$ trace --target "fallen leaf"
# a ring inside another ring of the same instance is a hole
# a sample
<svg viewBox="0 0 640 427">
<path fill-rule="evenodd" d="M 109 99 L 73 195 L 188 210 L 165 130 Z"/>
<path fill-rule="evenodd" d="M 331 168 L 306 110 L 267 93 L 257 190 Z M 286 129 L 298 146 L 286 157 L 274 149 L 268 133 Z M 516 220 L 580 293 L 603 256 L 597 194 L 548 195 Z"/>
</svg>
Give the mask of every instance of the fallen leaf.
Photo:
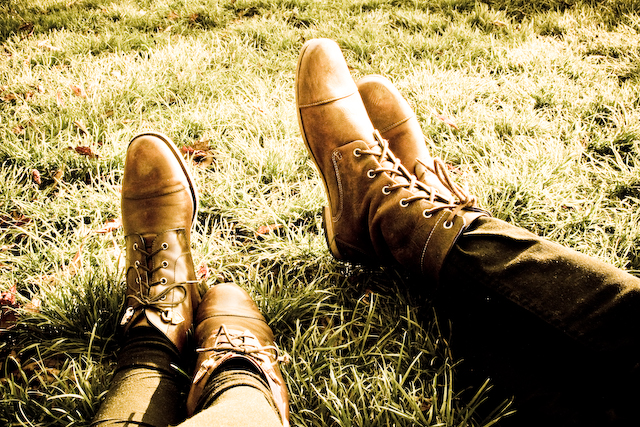
<svg viewBox="0 0 640 427">
<path fill-rule="evenodd" d="M 41 185 L 41 177 L 40 172 L 36 169 L 32 169 L 31 173 L 33 182 L 38 185 Z"/>
<path fill-rule="evenodd" d="M 56 184 L 62 182 L 63 180 L 64 174 L 64 170 L 61 168 L 57 170 L 56 171 L 53 177 L 54 181 Z"/>
<path fill-rule="evenodd" d="M 86 98 L 86 93 L 84 89 L 76 86 L 72 84 L 70 84 L 70 87 L 74 95 L 82 98 Z"/>
<path fill-rule="evenodd" d="M 170 11 L 167 17 L 170 20 L 175 20 L 179 18 L 179 14 L 176 12 L 174 11 Z"/>
<path fill-rule="evenodd" d="M 5 292 L 0 292 L 0 306 L 4 307 L 5 306 L 13 307 L 17 307 L 17 287 L 15 283 Z"/>
<path fill-rule="evenodd" d="M 18 124 L 12 128 L 12 132 L 17 135 L 23 134 L 25 130 L 24 126 L 20 125 L 22 124 Z"/>
<path fill-rule="evenodd" d="M 269 224 L 271 225 L 260 226 L 256 231 L 257 235 L 265 235 L 270 233 L 275 230 L 282 228 L 282 224 Z"/>
<path fill-rule="evenodd" d="M 436 117 L 437 118 L 447 125 L 456 129 L 459 129 L 456 124 L 454 120 L 448 117 L 441 114 L 435 113 L 434 113 Z"/>
<path fill-rule="evenodd" d="M 208 279 L 210 276 L 208 265 L 206 262 L 202 262 L 198 268 L 197 271 L 197 279 L 201 281 L 204 280 Z"/>
<path fill-rule="evenodd" d="M 8 94 L 3 96 L 1 99 L 5 102 L 11 102 L 16 100 L 17 99 L 17 95 L 14 93 L 8 93 Z"/>
<path fill-rule="evenodd" d="M 118 218 L 113 220 L 108 221 L 104 224 L 103 224 L 102 228 L 93 230 L 94 233 L 104 234 L 113 232 L 121 227 L 122 227 L 122 218 Z"/>
<path fill-rule="evenodd" d="M 91 147 L 85 146 L 76 146 L 73 150 L 77 152 L 79 154 L 86 156 L 90 158 L 98 158 L 99 156 L 92 151 Z"/>
<path fill-rule="evenodd" d="M 0 228 L 17 228 L 29 223 L 31 219 L 19 213 L 15 212 L 10 215 L 4 215 L 0 216 Z"/>
<path fill-rule="evenodd" d="M 41 302 L 41 301 L 38 297 L 34 296 L 31 301 L 24 306 L 25 310 L 32 313 L 36 313 L 40 312 Z"/>
</svg>

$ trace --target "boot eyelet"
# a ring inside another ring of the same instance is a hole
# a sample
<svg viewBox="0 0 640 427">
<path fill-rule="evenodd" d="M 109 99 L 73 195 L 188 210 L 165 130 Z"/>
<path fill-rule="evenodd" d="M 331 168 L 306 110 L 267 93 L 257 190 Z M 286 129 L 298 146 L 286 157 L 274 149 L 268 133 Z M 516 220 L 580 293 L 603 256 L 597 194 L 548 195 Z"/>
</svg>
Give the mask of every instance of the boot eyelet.
<svg viewBox="0 0 640 427">
<path fill-rule="evenodd" d="M 166 278 L 162 277 L 160 283 L 163 284 L 167 284 L 167 282 L 168 282 Z"/>
<path fill-rule="evenodd" d="M 165 250 L 169 248 L 169 247 L 168 243 L 164 242 L 163 242 L 161 246 L 162 249 Z"/>
<path fill-rule="evenodd" d="M 451 229 L 453 225 L 453 221 L 445 221 L 444 225 L 443 223 L 443 228 L 447 229 Z"/>
<path fill-rule="evenodd" d="M 140 278 L 138 277 L 136 278 L 135 279 L 135 283 L 139 285 L 141 282 Z"/>
<path fill-rule="evenodd" d="M 168 261 L 167 262 L 166 260 L 162 262 L 162 266 L 163 268 L 167 268 L 169 264 Z"/>
<path fill-rule="evenodd" d="M 138 245 L 139 244 L 135 243 L 133 245 L 133 250 L 136 251 L 138 250 Z"/>
<path fill-rule="evenodd" d="M 361 149 L 359 148 L 355 148 L 353 151 L 353 155 L 356 157 L 360 157 L 361 155 Z"/>
<path fill-rule="evenodd" d="M 367 176 L 372 179 L 376 177 L 377 175 L 373 169 L 372 169 L 367 172 Z"/>
<path fill-rule="evenodd" d="M 407 199 L 404 198 L 400 200 L 399 203 L 401 207 L 407 207 L 409 205 L 409 201 L 408 203 Z"/>
<path fill-rule="evenodd" d="M 134 263 L 134 267 L 137 268 L 139 268 L 140 264 L 140 263 L 137 259 Z"/>
<path fill-rule="evenodd" d="M 386 195 L 388 195 L 392 192 L 391 191 L 388 185 L 386 185 L 382 187 L 382 193 Z"/>
<path fill-rule="evenodd" d="M 165 301 L 167 299 L 167 295 L 166 294 L 162 295 L 159 299 L 161 301 Z"/>
<path fill-rule="evenodd" d="M 423 213 L 423 217 L 426 218 L 430 218 L 434 215 L 433 214 L 426 210 L 424 210 Z"/>
</svg>

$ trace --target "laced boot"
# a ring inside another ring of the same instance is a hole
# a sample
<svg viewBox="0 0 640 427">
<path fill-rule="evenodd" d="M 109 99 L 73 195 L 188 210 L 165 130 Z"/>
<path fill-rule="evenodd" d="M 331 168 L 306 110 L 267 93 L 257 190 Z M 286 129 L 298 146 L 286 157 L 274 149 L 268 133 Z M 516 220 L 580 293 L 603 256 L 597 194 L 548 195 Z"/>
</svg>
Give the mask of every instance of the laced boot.
<svg viewBox="0 0 640 427">
<path fill-rule="evenodd" d="M 419 181 L 390 150 L 388 142 L 374 129 L 339 47 L 332 41 L 324 39 L 309 40 L 303 47 L 297 65 L 296 90 L 297 110 L 302 136 L 323 180 L 329 204 L 322 212 L 329 251 L 338 259 L 364 263 L 398 263 L 409 270 L 436 281 L 444 260 L 463 229 L 468 225 L 464 212 L 477 209 L 469 205 L 453 202 Z"/>
<path fill-rule="evenodd" d="M 131 142 L 127 151 L 122 188 L 122 215 L 126 246 L 126 310 L 121 321 L 126 336 L 133 328 L 150 327 L 164 334 L 180 354 L 184 353 L 193 322 L 193 314 L 200 300 L 190 248 L 190 230 L 197 211 L 197 196 L 192 180 L 182 157 L 168 137 L 155 133 L 146 133 L 135 137 Z"/>
<path fill-rule="evenodd" d="M 285 356 L 281 356 L 274 342 L 273 333 L 256 305 L 247 292 L 233 283 L 223 283 L 213 286 L 205 295 L 196 314 L 196 334 L 198 358 L 196 364 L 196 371 L 187 401 L 187 411 L 190 416 L 209 406 L 220 394 L 232 387 L 245 384 L 234 381 L 216 381 L 220 373 L 232 366 L 242 366 L 244 371 L 255 372 L 260 380 L 257 386 L 255 380 L 250 384 L 262 391 L 280 416 L 284 427 L 289 427 L 288 391 L 279 367 L 279 363 L 288 361 Z"/>
<path fill-rule="evenodd" d="M 476 197 L 469 194 L 467 190 L 453 182 L 448 173 L 446 165 L 441 159 L 432 157 L 427 148 L 423 133 L 414 111 L 397 89 L 387 78 L 379 75 L 371 75 L 362 78 L 357 82 L 357 86 L 370 119 L 373 125 L 388 142 L 391 150 L 401 161 L 404 166 L 423 184 L 422 189 L 430 193 L 437 192 L 439 197 L 446 199 L 451 203 L 463 206 L 461 213 L 464 217 L 467 224 L 471 224 L 477 217 L 491 215 L 478 207 Z"/>
</svg>

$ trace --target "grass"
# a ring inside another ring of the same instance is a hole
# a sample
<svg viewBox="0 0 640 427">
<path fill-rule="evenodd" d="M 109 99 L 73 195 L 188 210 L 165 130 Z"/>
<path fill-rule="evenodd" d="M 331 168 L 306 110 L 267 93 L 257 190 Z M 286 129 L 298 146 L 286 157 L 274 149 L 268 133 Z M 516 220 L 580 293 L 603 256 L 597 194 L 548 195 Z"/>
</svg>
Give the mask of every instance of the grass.
<svg viewBox="0 0 640 427">
<path fill-rule="evenodd" d="M 390 77 L 415 107 L 431 151 L 456 166 L 460 177 L 494 215 L 637 274 L 640 270 L 640 58 L 638 2 L 629 1 L 533 1 L 407 0 L 275 1 L 49 0 L 45 2 L 3 0 L 0 5 L 0 280 L 6 323 L 15 309 L 19 321 L 3 332 L 0 347 L 0 423 L 10 426 L 85 426 L 94 414 L 109 383 L 118 346 L 117 325 L 123 300 L 121 278 L 123 231 L 95 232 L 119 215 L 119 190 L 127 141 L 143 130 L 161 130 L 183 147 L 205 148 L 210 160 L 193 166 L 202 201 L 193 237 L 195 262 L 210 269 L 202 288 L 232 279 L 251 292 L 293 361 L 283 369 L 291 393 L 292 425 L 405 425 L 490 426 L 512 410 L 508 396 L 493 396 L 490 382 L 461 388 L 455 380 L 459 357 L 451 353 L 443 325 L 427 296 L 412 295 L 403 272 L 341 264 L 327 254 L 319 211 L 325 200 L 322 185 L 301 141 L 295 115 L 293 86 L 296 57 L 305 39 L 329 36 L 341 45 L 355 78 L 375 72 Z M 454 119 L 457 128 L 446 125 L 437 115 Z"/>
</svg>

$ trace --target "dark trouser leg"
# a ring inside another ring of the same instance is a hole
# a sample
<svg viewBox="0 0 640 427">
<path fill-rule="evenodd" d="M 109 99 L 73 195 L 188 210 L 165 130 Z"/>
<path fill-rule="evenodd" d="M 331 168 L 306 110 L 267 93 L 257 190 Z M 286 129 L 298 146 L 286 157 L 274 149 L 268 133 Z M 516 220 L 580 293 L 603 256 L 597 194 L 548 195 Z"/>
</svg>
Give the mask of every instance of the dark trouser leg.
<svg viewBox="0 0 640 427">
<path fill-rule="evenodd" d="M 630 390 L 639 388 L 633 368 L 640 359 L 640 280 L 612 266 L 545 240 L 521 229 L 492 218 L 481 218 L 458 241 L 445 263 L 440 276 L 439 303 L 445 315 L 452 319 L 452 345 L 457 357 L 465 358 L 463 373 L 493 377 L 497 386 L 516 395 L 516 405 L 522 413 L 513 420 L 515 425 L 601 425 L 626 425 L 625 408 L 635 394 Z"/>
<path fill-rule="evenodd" d="M 189 380 L 184 374 L 180 374 L 175 367 L 182 363 L 179 358 L 174 346 L 160 333 L 149 328 L 134 328 L 126 341 L 119 355 L 118 367 L 106 396 L 93 422 L 92 426 L 129 426 L 162 427 L 176 424 L 184 418 L 184 403 Z"/>
</svg>

